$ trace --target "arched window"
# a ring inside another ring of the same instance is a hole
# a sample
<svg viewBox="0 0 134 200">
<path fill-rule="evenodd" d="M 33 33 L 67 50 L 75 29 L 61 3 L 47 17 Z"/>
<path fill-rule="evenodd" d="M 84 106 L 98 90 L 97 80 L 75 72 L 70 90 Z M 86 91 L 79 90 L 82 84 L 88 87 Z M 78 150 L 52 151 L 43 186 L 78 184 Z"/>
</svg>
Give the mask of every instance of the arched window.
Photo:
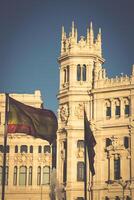
<svg viewBox="0 0 134 200">
<path fill-rule="evenodd" d="M 111 102 L 108 100 L 107 100 L 105 105 L 106 109 L 106 119 L 110 119 L 111 117 Z"/>
<path fill-rule="evenodd" d="M 30 153 L 33 153 L 33 146 L 31 144 L 30 149 Z"/>
<path fill-rule="evenodd" d="M 119 196 L 116 196 L 115 200 L 120 200 Z"/>
<path fill-rule="evenodd" d="M 25 166 L 21 166 L 19 172 L 19 185 L 25 186 L 27 182 L 27 167 Z"/>
<path fill-rule="evenodd" d="M 42 183 L 45 184 L 49 184 L 50 182 L 50 167 L 48 166 L 44 166 L 43 169 L 43 178 Z"/>
<path fill-rule="evenodd" d="M 30 166 L 29 169 L 28 181 L 28 185 L 32 185 L 32 166 Z"/>
<path fill-rule="evenodd" d="M 120 117 L 120 102 L 121 101 L 117 100 L 115 102 L 115 117 L 118 118 Z"/>
<path fill-rule="evenodd" d="M 38 166 L 37 171 L 37 185 L 41 185 L 41 168 L 42 167 Z"/>
<path fill-rule="evenodd" d="M 114 178 L 115 180 L 119 180 L 120 178 L 120 158 L 118 157 L 119 158 L 114 159 Z"/>
<path fill-rule="evenodd" d="M 105 200 L 109 200 L 109 196 L 108 198 L 106 195 Z"/>
<path fill-rule="evenodd" d="M 18 153 L 18 146 L 16 144 L 15 149 L 15 153 Z"/>
<path fill-rule="evenodd" d="M 44 148 L 44 153 L 50 153 L 50 145 L 45 145 Z"/>
<path fill-rule="evenodd" d="M 78 162 L 77 165 L 77 181 L 84 181 L 84 162 Z"/>
<path fill-rule="evenodd" d="M 6 166 L 5 173 L 5 185 L 8 185 L 8 180 L 9 172 L 9 168 L 10 167 Z"/>
<path fill-rule="evenodd" d="M 106 138 L 106 147 L 110 146 L 111 144 L 112 146 L 112 140 L 110 138 Z"/>
<path fill-rule="evenodd" d="M 81 67 L 79 63 L 77 66 L 77 81 L 80 81 L 81 79 Z"/>
<path fill-rule="evenodd" d="M 130 111 L 129 100 L 126 98 L 124 101 L 124 111 L 125 117 L 128 117 L 130 115 Z"/>
<path fill-rule="evenodd" d="M 82 80 L 85 81 L 86 81 L 86 65 L 83 65 L 82 72 Z"/>
<path fill-rule="evenodd" d="M 38 153 L 42 153 L 42 146 L 38 146 Z"/>
<path fill-rule="evenodd" d="M 27 145 L 21 145 L 20 150 L 21 153 L 27 153 L 28 150 Z"/>
<path fill-rule="evenodd" d="M 2 185 L 2 174 L 3 168 L 4 167 L 0 166 L 0 185 Z"/>
<path fill-rule="evenodd" d="M 17 185 L 17 166 L 15 166 L 14 169 L 13 181 L 13 185 Z"/>
</svg>

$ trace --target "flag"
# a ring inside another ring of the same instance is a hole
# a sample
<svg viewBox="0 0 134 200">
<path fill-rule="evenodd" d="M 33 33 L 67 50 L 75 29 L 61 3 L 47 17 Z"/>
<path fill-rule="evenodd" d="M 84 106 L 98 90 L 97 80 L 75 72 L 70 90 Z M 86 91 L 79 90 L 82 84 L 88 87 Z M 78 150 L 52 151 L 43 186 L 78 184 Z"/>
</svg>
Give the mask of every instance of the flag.
<svg viewBox="0 0 134 200">
<path fill-rule="evenodd" d="M 36 108 L 31 106 L 26 105 L 10 97 L 9 98 L 9 106 L 8 123 L 7 132 L 10 133 L 25 133 L 34 137 L 44 139 L 52 143 L 56 137 L 56 132 L 58 127 L 57 120 L 57 119 L 55 115 L 52 111 L 45 109 Z"/>
<path fill-rule="evenodd" d="M 85 110 L 84 111 L 84 136 L 85 144 L 87 148 L 88 152 L 89 164 L 89 168 L 92 174 L 93 177 L 95 175 L 94 162 L 95 153 L 94 148 L 96 144 L 96 140 L 95 140 L 94 136 L 90 127 L 90 124 L 87 118 L 87 116 Z"/>
</svg>

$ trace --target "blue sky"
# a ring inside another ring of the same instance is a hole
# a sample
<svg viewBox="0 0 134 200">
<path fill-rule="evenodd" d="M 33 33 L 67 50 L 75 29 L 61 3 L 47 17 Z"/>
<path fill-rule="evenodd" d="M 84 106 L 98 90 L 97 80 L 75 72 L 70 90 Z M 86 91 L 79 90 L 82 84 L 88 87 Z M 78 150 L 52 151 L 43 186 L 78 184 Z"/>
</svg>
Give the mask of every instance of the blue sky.
<svg viewBox="0 0 134 200">
<path fill-rule="evenodd" d="M 32 93 L 37 89 L 41 90 L 45 106 L 50 109 L 51 109 L 56 113 L 58 105 L 56 97 L 59 85 L 59 68 L 57 60 L 60 54 L 61 25 L 64 25 L 67 34 L 70 30 L 73 19 L 78 29 L 78 35 L 86 36 L 86 30 L 92 20 L 95 34 L 96 35 L 100 26 L 102 29 L 102 38 L 103 56 L 106 60 L 104 66 L 107 70 L 107 74 L 110 76 L 120 75 L 122 73 L 130 75 L 132 66 L 134 62 L 134 2 L 133 0 L 120 0 L 116 1 L 100 0 L 34 0 L 0 0 L 0 92 L 17 93 Z"/>
</svg>

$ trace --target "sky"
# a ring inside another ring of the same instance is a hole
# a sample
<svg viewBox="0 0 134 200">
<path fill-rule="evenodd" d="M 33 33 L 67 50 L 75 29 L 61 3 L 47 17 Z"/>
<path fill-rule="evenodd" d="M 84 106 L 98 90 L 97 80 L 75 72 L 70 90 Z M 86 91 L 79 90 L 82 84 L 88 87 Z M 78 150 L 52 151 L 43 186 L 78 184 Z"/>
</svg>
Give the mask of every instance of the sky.
<svg viewBox="0 0 134 200">
<path fill-rule="evenodd" d="M 32 93 L 36 90 L 41 90 L 43 100 L 45 107 L 52 110 L 56 113 L 57 112 L 58 104 L 57 97 L 59 85 L 59 66 L 57 60 L 60 55 L 61 28 L 63 24 L 67 33 L 71 30 L 72 20 L 78 29 L 78 36 L 86 36 L 86 30 L 92 20 L 95 36 L 98 32 L 100 26 L 102 30 L 102 39 L 103 57 L 105 60 L 103 67 L 105 67 L 109 77 L 113 77 L 117 75 L 121 76 L 121 73 L 130 75 L 132 67 L 134 63 L 134 0 L 62 0 L 0 0 L 0 93 Z"/>
</svg>

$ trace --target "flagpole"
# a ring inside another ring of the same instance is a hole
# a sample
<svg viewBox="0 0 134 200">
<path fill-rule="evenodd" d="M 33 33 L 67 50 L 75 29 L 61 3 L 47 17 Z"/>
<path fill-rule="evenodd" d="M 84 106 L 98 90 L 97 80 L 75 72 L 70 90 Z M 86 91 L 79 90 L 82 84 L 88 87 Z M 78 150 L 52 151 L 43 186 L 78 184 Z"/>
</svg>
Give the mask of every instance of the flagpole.
<svg viewBox="0 0 134 200">
<path fill-rule="evenodd" d="M 5 182 L 6 178 L 5 180 L 6 176 L 5 178 L 6 168 L 6 153 L 7 139 L 7 132 L 8 118 L 8 100 L 9 94 L 6 93 L 5 96 L 6 103 L 5 104 L 5 120 L 4 135 L 4 142 L 3 157 L 3 166 L 2 181 L 2 200 L 6 199 L 5 198 Z"/>
<path fill-rule="evenodd" d="M 85 129 L 85 107 L 84 109 L 84 200 L 87 200 L 87 162 L 86 149 L 86 142 Z"/>
</svg>

